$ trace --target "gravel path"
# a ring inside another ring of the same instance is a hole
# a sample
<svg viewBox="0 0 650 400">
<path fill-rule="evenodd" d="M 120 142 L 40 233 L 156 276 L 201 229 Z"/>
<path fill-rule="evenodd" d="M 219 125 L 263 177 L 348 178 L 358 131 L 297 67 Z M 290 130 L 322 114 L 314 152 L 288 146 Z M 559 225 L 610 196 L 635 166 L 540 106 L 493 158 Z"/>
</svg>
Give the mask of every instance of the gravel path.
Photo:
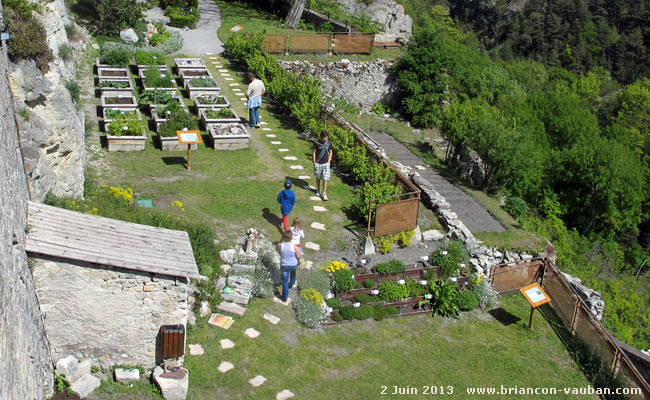
<svg viewBox="0 0 650 400">
<path fill-rule="evenodd" d="M 200 19 L 195 29 L 188 30 L 167 26 L 170 31 L 176 31 L 180 32 L 184 39 L 184 47 L 176 53 L 188 56 L 202 56 L 207 53 L 220 54 L 224 51 L 223 44 L 217 36 L 217 32 L 221 25 L 221 18 L 218 6 L 213 0 L 199 0 Z M 146 12 L 146 16 L 147 20 L 161 20 L 168 24 L 169 18 L 164 15 L 161 7 L 154 7 Z"/>
<path fill-rule="evenodd" d="M 429 167 L 427 166 L 425 170 L 417 170 L 418 173 L 429 181 L 436 189 L 447 200 L 451 206 L 451 210 L 457 214 L 460 219 L 468 228 L 471 232 L 476 233 L 485 231 L 496 232 L 505 231 L 504 227 L 477 202 L 455 185 L 436 173 Z M 373 133 L 371 135 L 374 140 L 383 147 L 386 152 L 396 160 L 406 166 L 416 166 L 414 165 L 426 166 L 425 162 L 410 151 L 407 147 L 400 143 L 391 136 L 384 133 Z"/>
</svg>

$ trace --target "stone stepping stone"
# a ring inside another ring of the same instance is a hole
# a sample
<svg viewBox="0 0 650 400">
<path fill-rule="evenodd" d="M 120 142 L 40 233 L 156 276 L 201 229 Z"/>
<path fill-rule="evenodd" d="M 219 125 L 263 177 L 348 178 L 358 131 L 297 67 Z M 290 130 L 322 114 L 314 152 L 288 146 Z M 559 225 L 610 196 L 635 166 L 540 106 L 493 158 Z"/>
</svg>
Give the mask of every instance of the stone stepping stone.
<svg viewBox="0 0 650 400">
<path fill-rule="evenodd" d="M 273 297 L 273 301 L 277 303 L 282 305 L 287 306 L 292 303 L 291 298 L 288 298 L 286 302 L 281 301 L 281 299 L 277 297 Z"/>
<path fill-rule="evenodd" d="M 310 225 L 311 227 L 311 228 L 319 230 L 326 230 L 324 224 L 316 222 L 314 222 Z"/>
<path fill-rule="evenodd" d="M 306 185 L 304 188 L 306 189 L 313 190 L 315 191 L 316 189 L 317 188 L 312 185 Z"/>
<path fill-rule="evenodd" d="M 290 150 L 285 148 L 281 148 L 277 150 L 280 152 L 287 152 Z"/>
<path fill-rule="evenodd" d="M 242 91 L 242 89 L 235 87 L 236 88 L 232 88 L 232 90 L 238 92 Z"/>
<path fill-rule="evenodd" d="M 297 157 L 293 156 L 286 156 L 288 157 L 283 157 L 284 160 L 291 161 L 297 160 Z"/>
<path fill-rule="evenodd" d="M 321 212 L 325 212 L 328 210 L 324 207 L 320 206 L 313 206 L 314 211 Z"/>
<path fill-rule="evenodd" d="M 294 397 L 296 395 L 290 391 L 286 389 L 276 394 L 276 400 L 286 400 Z"/>
<path fill-rule="evenodd" d="M 239 83 L 231 83 L 230 86 L 239 86 Z"/>
<path fill-rule="evenodd" d="M 320 197 L 316 196 L 310 196 L 310 200 L 315 201 L 322 201 L 322 199 Z"/>
<path fill-rule="evenodd" d="M 291 165 L 290 168 L 294 170 L 302 170 L 305 168 L 301 165 Z"/>
<path fill-rule="evenodd" d="M 312 242 L 306 242 L 304 246 L 306 248 L 311 250 L 318 251 L 320 250 L 320 245 Z"/>
<path fill-rule="evenodd" d="M 253 328 L 248 328 L 244 333 L 247 337 L 251 338 L 255 338 L 259 336 L 260 334 L 261 333 Z"/>
<path fill-rule="evenodd" d="M 234 366 L 232 363 L 224 361 L 219 365 L 218 369 L 222 374 L 225 373 L 234 368 Z"/>
<path fill-rule="evenodd" d="M 268 313 L 264 313 L 263 316 L 263 318 L 270 322 L 271 324 L 276 325 L 280 322 L 280 318 L 278 318 L 278 317 Z"/>
<path fill-rule="evenodd" d="M 263 131 L 271 131 L 271 128 L 262 128 Z"/>
<path fill-rule="evenodd" d="M 243 97 L 244 98 L 240 98 L 240 100 L 245 101 L 247 101 L 247 98 Z"/>
<path fill-rule="evenodd" d="M 243 307 L 237 304 L 224 301 L 223 302 L 219 304 L 217 308 L 221 311 L 222 311 L 240 316 L 242 316 L 245 314 L 246 308 Z"/>
<path fill-rule="evenodd" d="M 228 72 L 228 70 L 226 69 L 219 69 L 219 72 Z"/>
<path fill-rule="evenodd" d="M 220 76 L 228 77 L 231 75 L 228 73 L 221 73 Z"/>
<path fill-rule="evenodd" d="M 214 53 L 210 52 L 206 52 L 205 55 L 214 55 Z"/>
<path fill-rule="evenodd" d="M 267 125 L 267 122 L 260 122 L 261 125 Z"/>
<path fill-rule="evenodd" d="M 264 377 L 260 375 L 257 375 L 257 376 L 249 380 L 249 382 L 252 386 L 257 387 L 258 387 L 265 383 L 267 379 Z"/>
<path fill-rule="evenodd" d="M 189 344 L 188 347 L 189 347 L 190 355 L 195 356 L 200 356 L 204 354 L 204 350 L 200 344 Z"/>
<path fill-rule="evenodd" d="M 230 81 L 235 80 L 232 78 L 225 78 L 225 80 Z"/>
<path fill-rule="evenodd" d="M 299 176 L 299 179 L 311 179 L 311 177 L 307 175 L 303 175 Z"/>
<path fill-rule="evenodd" d="M 275 145 L 279 145 L 282 143 L 279 141 L 271 141 L 271 144 Z"/>
<path fill-rule="evenodd" d="M 93 49 L 99 50 L 100 48 L 100 47 L 97 43 L 93 43 L 92 46 Z"/>
<path fill-rule="evenodd" d="M 276 135 L 274 134 L 267 134 L 266 137 L 271 138 L 276 138 Z"/>
<path fill-rule="evenodd" d="M 229 349 L 234 347 L 235 345 L 235 343 L 228 339 L 223 339 L 221 340 L 220 341 L 220 345 L 222 349 Z"/>
<path fill-rule="evenodd" d="M 214 60 L 218 60 L 218 57 L 209 57 L 209 59 Z M 208 54 L 207 52 L 206 54 Z"/>
<path fill-rule="evenodd" d="M 420 165 L 416 165 L 413 167 L 419 170 L 425 170 L 426 168 Z"/>
</svg>

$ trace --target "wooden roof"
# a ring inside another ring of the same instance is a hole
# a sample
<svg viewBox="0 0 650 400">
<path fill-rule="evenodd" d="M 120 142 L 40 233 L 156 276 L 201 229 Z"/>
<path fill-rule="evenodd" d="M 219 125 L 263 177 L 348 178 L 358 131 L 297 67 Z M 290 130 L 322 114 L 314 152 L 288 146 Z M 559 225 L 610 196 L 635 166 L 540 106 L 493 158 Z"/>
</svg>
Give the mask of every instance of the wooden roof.
<svg viewBox="0 0 650 400">
<path fill-rule="evenodd" d="M 199 278 L 199 273 L 187 232 L 172 230 L 127 222 L 81 213 L 30 201 L 28 205 L 28 231 L 26 237 L 26 251 L 46 255 L 79 261 L 159 274 L 191 278 Z"/>
</svg>

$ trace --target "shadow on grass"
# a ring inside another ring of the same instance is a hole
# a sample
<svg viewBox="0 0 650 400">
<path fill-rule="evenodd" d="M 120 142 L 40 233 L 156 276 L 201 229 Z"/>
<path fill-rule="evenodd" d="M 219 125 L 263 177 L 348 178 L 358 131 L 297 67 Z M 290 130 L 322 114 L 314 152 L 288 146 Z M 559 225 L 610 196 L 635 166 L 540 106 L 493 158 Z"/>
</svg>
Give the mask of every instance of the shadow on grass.
<svg viewBox="0 0 650 400">
<path fill-rule="evenodd" d="M 187 162 L 185 158 L 176 156 L 177 157 L 161 157 L 162 161 L 167 165 L 182 165 L 187 168 Z"/>
<path fill-rule="evenodd" d="M 508 326 L 517 323 L 522 319 L 500 307 L 488 311 L 489 314 L 503 325 Z"/>
<path fill-rule="evenodd" d="M 269 208 L 264 208 L 262 211 L 262 216 L 270 225 L 274 227 L 282 234 L 283 230 L 280 226 L 281 222 L 282 224 L 282 219 L 277 215 L 271 212 Z"/>
</svg>

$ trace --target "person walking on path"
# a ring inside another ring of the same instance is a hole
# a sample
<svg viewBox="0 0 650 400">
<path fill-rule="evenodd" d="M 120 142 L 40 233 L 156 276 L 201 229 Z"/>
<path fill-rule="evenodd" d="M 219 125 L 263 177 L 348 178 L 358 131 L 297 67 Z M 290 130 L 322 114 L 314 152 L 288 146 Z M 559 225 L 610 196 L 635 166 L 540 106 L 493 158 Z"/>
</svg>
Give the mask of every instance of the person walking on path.
<svg viewBox="0 0 650 400">
<path fill-rule="evenodd" d="M 250 81 L 246 91 L 247 103 L 247 108 L 249 111 L 250 128 L 259 128 L 260 126 L 259 109 L 262 103 L 262 95 L 265 94 L 265 86 L 262 80 L 258 79 L 253 72 L 249 72 L 248 76 Z"/>
<path fill-rule="evenodd" d="M 292 233 L 292 238 L 291 243 L 297 245 L 300 251 L 301 256 L 303 253 L 301 248 L 300 243 L 301 238 L 304 238 L 304 232 L 302 226 L 301 218 L 300 217 L 296 217 L 293 221 L 290 230 Z"/>
<path fill-rule="evenodd" d="M 292 185 L 292 181 L 290 179 L 286 179 L 284 185 L 285 189 L 281 191 L 278 195 L 277 201 L 281 206 L 282 221 L 283 227 L 283 231 L 288 231 L 289 229 L 288 216 L 291 212 L 296 202 L 296 198 L 295 194 L 291 189 Z"/>
<path fill-rule="evenodd" d="M 282 237 L 281 242 L 277 244 L 276 249 L 280 255 L 281 259 L 281 269 L 283 276 L 283 280 L 282 301 L 287 302 L 289 291 L 296 283 L 296 271 L 301 258 L 299 247 L 291 242 L 292 238 L 292 232 L 289 230 L 284 230 Z"/>
<path fill-rule="evenodd" d="M 315 195 L 321 197 L 320 186 L 321 179 L 323 182 L 322 201 L 328 201 L 327 192 L 327 186 L 330 179 L 330 165 L 333 154 L 332 146 L 328 139 L 328 132 L 322 131 L 319 141 L 314 142 L 313 160 L 317 191 Z"/>
</svg>

